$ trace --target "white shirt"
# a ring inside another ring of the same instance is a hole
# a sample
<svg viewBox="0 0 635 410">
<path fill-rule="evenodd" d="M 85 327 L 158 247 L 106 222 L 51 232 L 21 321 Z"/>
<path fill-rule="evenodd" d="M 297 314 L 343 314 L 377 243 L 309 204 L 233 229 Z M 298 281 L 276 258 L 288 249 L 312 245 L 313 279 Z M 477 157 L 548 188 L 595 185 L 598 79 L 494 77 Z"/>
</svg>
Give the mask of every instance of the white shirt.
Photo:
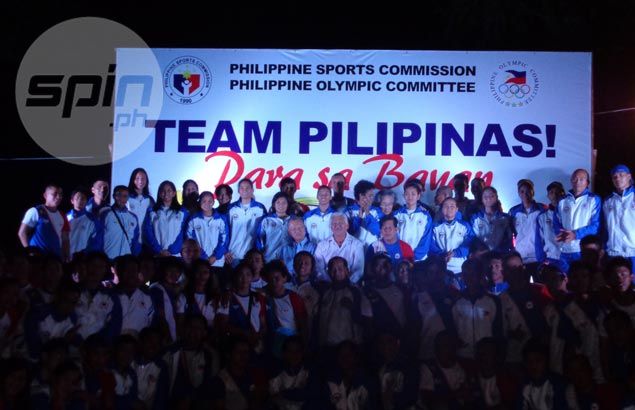
<svg viewBox="0 0 635 410">
<path fill-rule="evenodd" d="M 339 256 L 345 259 L 348 263 L 350 274 L 350 278 L 351 282 L 356 283 L 360 280 L 363 275 L 364 267 L 364 254 L 363 243 L 358 239 L 347 233 L 345 239 L 340 247 L 332 236 L 318 243 L 314 255 L 316 262 L 316 269 L 319 280 L 330 281 L 327 271 L 328 261 L 335 256 Z"/>
</svg>

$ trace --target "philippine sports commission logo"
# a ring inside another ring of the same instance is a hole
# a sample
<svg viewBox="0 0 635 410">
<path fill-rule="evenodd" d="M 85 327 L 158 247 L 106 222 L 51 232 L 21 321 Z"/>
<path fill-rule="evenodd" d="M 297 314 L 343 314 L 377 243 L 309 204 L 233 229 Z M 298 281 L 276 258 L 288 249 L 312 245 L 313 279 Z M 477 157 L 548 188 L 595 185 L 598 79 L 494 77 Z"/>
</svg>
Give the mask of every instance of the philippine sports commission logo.
<svg viewBox="0 0 635 410">
<path fill-rule="evenodd" d="M 169 98 L 178 103 L 183 104 L 192 104 L 197 102 L 204 98 L 210 90 L 212 78 L 211 73 L 205 62 L 198 58 L 190 56 L 182 56 L 170 62 L 164 72 L 163 79 L 164 89 Z"/>
<path fill-rule="evenodd" d="M 489 86 L 490 92 L 497 102 L 508 107 L 522 107 L 532 102 L 538 93 L 540 88 L 540 84 L 538 76 L 535 70 L 522 61 L 515 60 L 506 62 L 499 65 L 497 70 L 493 72 L 490 78 Z"/>
</svg>

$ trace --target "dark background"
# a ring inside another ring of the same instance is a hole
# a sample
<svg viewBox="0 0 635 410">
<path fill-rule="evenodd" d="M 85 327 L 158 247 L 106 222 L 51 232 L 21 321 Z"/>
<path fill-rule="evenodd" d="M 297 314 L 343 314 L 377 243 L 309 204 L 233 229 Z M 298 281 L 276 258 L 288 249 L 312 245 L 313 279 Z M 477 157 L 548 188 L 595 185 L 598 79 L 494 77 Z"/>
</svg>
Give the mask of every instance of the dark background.
<svg viewBox="0 0 635 410">
<path fill-rule="evenodd" d="M 635 50 L 635 1 L 496 0 L 486 1 L 451 0 L 432 2 L 418 2 L 418 6 L 382 3 L 338 4 L 296 2 L 253 6 L 243 3 L 235 7 L 207 2 L 134 3 L 99 2 L 100 6 L 57 1 L 40 4 L 28 1 L 5 3 L 0 20 L 3 43 L 0 68 L 2 91 L 2 135 L 0 139 L 0 176 L 2 180 L 2 224 L 0 228 L 0 248 L 10 252 L 17 246 L 16 233 L 22 216 L 27 208 L 41 201 L 42 186 L 53 181 L 60 183 L 67 194 L 77 185 L 89 186 L 97 178 L 110 179 L 110 166 L 81 167 L 54 160 L 35 160 L 31 158 L 50 157 L 27 136 L 18 116 L 15 104 L 15 78 L 22 56 L 34 40 L 49 27 L 70 18 L 88 16 L 105 17 L 122 23 L 137 33 L 152 47 L 378 49 L 457 50 L 593 51 L 594 117 L 594 146 L 598 153 L 594 190 L 603 195 L 610 193 L 609 168 L 621 162 L 635 167 L 634 155 L 635 111 L 605 112 L 635 106 L 635 71 L 632 63 Z"/>
</svg>

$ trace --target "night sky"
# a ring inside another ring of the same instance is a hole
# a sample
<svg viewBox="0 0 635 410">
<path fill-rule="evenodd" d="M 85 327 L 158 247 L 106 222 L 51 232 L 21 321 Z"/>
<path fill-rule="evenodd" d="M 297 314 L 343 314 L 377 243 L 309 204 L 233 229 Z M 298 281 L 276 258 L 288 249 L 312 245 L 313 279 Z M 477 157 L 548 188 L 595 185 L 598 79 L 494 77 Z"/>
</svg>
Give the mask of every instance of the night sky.
<svg viewBox="0 0 635 410">
<path fill-rule="evenodd" d="M 140 4 L 105 2 L 93 6 L 71 2 L 51 1 L 41 5 L 26 1 L 5 3 L 0 20 L 4 46 L 1 54 L 3 135 L 0 141 L 0 174 L 3 178 L 3 221 L 0 233 L 0 248 L 10 252 L 17 244 L 16 234 L 22 215 L 28 207 L 40 202 L 42 186 L 51 180 L 60 183 L 67 194 L 77 185 L 89 186 L 97 177 L 110 178 L 110 166 L 79 167 L 56 160 L 27 160 L 31 158 L 49 157 L 27 135 L 18 117 L 15 102 L 15 78 L 22 56 L 34 40 L 49 27 L 70 18 L 88 16 L 105 17 L 122 23 L 140 35 L 151 47 L 377 49 L 458 50 L 593 51 L 594 145 L 598 151 L 595 190 L 604 196 L 610 192 L 609 168 L 620 161 L 635 167 L 635 111 L 605 114 L 606 111 L 635 107 L 635 72 L 633 65 L 635 50 L 635 1 L 567 1 L 555 0 L 509 1 L 497 0 L 482 2 L 463 0 L 451 0 L 443 2 L 419 2 L 418 8 L 394 3 L 381 6 L 370 3 L 328 6 L 323 2 L 249 6 L 242 2 L 240 7 L 221 6 L 207 1 L 210 11 L 203 10 L 200 2 L 181 2 Z"/>
</svg>

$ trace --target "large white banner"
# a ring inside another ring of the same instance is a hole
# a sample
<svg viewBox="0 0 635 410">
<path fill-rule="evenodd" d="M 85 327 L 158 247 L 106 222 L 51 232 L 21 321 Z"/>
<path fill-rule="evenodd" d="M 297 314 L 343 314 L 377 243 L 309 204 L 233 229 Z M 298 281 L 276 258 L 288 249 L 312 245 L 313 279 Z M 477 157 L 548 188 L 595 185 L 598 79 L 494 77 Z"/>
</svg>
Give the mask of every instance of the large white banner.
<svg viewBox="0 0 635 410">
<path fill-rule="evenodd" d="M 201 190 L 212 190 L 222 182 L 235 186 L 241 178 L 253 179 L 257 198 L 268 206 L 282 177 L 294 177 L 299 188 L 296 198 L 314 199 L 317 187 L 328 182 L 333 173 L 342 172 L 350 183 L 350 197 L 354 183 L 364 178 L 373 181 L 377 188 L 392 188 L 401 196 L 403 183 L 412 177 L 421 180 L 427 188 L 423 199 L 430 203 L 437 187 L 450 184 L 453 175 L 464 171 L 470 178 L 480 177 L 497 189 L 505 210 L 519 202 L 515 182 L 524 177 L 535 182 L 537 199 L 546 201 L 546 184 L 557 179 L 569 187 L 568 177 L 575 168 L 591 168 L 591 53 L 308 50 L 160 49 L 154 49 L 161 78 L 138 58 L 139 49 L 118 49 L 112 184 L 127 184 L 132 169 L 143 166 L 150 176 L 152 196 L 162 180 L 171 180 L 179 187 L 187 178 L 196 180 Z M 161 95 L 161 107 L 147 110 L 147 97 Z M 129 137 L 132 129 L 145 135 L 143 139 Z M 139 109 L 130 109 L 131 101 L 138 101 Z"/>
</svg>

